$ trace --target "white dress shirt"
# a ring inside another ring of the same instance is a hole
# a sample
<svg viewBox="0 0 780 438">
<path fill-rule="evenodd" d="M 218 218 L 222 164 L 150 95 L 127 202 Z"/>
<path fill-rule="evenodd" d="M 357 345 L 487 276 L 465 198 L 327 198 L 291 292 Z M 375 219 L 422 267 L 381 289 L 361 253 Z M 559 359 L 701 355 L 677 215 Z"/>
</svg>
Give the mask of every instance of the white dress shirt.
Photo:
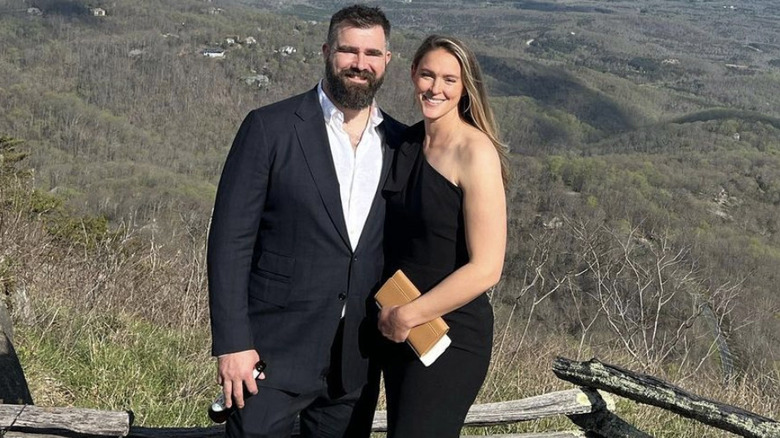
<svg viewBox="0 0 780 438">
<path fill-rule="evenodd" d="M 342 209 L 352 250 L 356 249 L 380 181 L 383 158 L 383 139 L 378 126 L 383 120 L 383 116 L 374 102 L 371 106 L 369 120 L 357 147 L 353 149 L 348 133 L 343 129 L 344 115 L 333 103 L 322 89 L 321 81 L 317 90 L 324 117 L 331 152 L 339 184 Z"/>
</svg>

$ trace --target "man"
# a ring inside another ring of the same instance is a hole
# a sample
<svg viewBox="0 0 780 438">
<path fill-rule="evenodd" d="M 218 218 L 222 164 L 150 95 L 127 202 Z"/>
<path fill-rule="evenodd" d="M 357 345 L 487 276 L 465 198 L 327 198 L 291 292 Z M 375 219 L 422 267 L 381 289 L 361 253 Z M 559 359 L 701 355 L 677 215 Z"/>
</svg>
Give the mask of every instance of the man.
<svg viewBox="0 0 780 438">
<path fill-rule="evenodd" d="M 384 202 L 380 192 L 394 147 L 404 126 L 378 110 L 373 97 L 381 85 L 391 54 L 388 49 L 390 25 L 380 9 L 357 5 L 343 9 L 332 16 L 327 41 L 322 47 L 326 76 L 314 90 L 250 112 L 241 125 L 225 164 L 217 195 L 209 239 L 208 263 L 213 355 L 218 357 L 218 375 L 228 404 L 240 408 L 227 420 L 227 436 L 258 437 L 290 437 L 295 417 L 300 414 L 302 436 L 333 437 L 367 435 L 373 413 L 354 410 L 368 379 L 368 350 L 376 325 L 366 317 L 376 309 L 371 295 L 379 286 L 383 260 L 382 245 Z M 262 357 L 268 368 L 257 381 L 252 378 L 253 366 Z M 244 388 L 254 396 L 244 398 Z"/>
</svg>

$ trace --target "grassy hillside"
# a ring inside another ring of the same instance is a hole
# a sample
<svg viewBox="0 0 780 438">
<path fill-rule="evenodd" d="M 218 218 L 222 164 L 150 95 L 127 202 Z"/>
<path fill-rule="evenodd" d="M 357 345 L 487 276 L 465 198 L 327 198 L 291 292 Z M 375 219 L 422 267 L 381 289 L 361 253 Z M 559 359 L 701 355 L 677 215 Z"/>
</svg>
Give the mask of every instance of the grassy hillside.
<svg viewBox="0 0 780 438">
<path fill-rule="evenodd" d="M 528 396 L 562 386 L 549 374 L 549 359 L 556 355 L 585 358 L 592 356 L 658 375 L 697 391 L 778 418 L 780 386 L 780 306 L 776 292 L 780 247 L 780 33 L 780 11 L 767 2 L 747 1 L 734 6 L 709 2 L 475 2 L 459 1 L 381 2 L 395 26 L 391 44 L 394 55 L 379 103 L 406 123 L 416 120 L 408 77 L 409 60 L 420 39 L 429 32 L 450 32 L 472 43 L 484 68 L 505 139 L 512 146 L 514 179 L 510 189 L 510 238 L 504 280 L 490 293 L 498 316 L 494 364 L 481 401 Z M 237 126 L 248 110 L 312 88 L 322 73 L 321 44 L 327 29 L 327 17 L 347 1 L 299 2 L 165 0 L 153 6 L 141 1 L 0 0 L 0 134 L 23 139 L 25 177 L 4 180 L 3 188 L 23 180 L 22 191 L 2 190 L 0 281 L 10 302 L 26 296 L 14 309 L 20 325 L 20 349 L 38 402 L 134 409 L 143 425 L 205 424 L 202 408 L 213 390 L 208 350 L 203 240 L 220 169 Z M 638 422 L 662 437 L 710 434 L 659 414 L 626 406 Z M 108 376 L 124 365 L 126 378 L 142 376 L 146 381 L 120 392 Z M 224 48 L 225 59 L 208 59 L 201 54 L 205 48 Z M 106 8 L 106 17 L 91 17 L 88 6 Z"/>
<path fill-rule="evenodd" d="M 140 2 L 88 3 L 108 9 L 105 17 L 91 17 L 86 2 L 53 0 L 28 1 L 4 0 L 1 28 L 0 97 L 8 110 L 0 115 L 3 132 L 25 139 L 33 146 L 32 163 L 38 173 L 37 182 L 40 188 L 61 190 L 73 198 L 73 203 L 117 222 L 177 221 L 172 212 L 191 209 L 207 213 L 223 157 L 238 123 L 249 109 L 311 88 L 323 71 L 319 51 L 330 13 L 345 2 L 276 4 L 219 2 L 207 5 L 195 0 L 166 1 L 153 8 Z M 462 8 L 444 8 L 440 1 L 383 4 L 398 29 L 391 44 L 396 55 L 380 103 L 399 118 L 411 123 L 416 117 L 409 97 L 408 62 L 416 43 L 426 31 L 452 32 L 472 42 L 487 74 L 505 137 L 517 153 L 530 154 L 586 150 L 606 137 L 685 118 L 713 108 L 745 111 L 778 118 L 778 66 L 780 48 L 772 45 L 778 32 L 767 25 L 748 33 L 775 13 L 758 3 L 744 3 L 736 10 L 718 8 L 707 3 L 692 5 L 665 2 L 638 8 L 630 2 L 611 2 L 602 6 L 529 2 L 461 3 Z M 208 47 L 228 50 L 225 59 L 206 59 L 200 52 Z M 107 180 L 104 163 L 124 171 Z M 278 51 L 287 45 L 297 50 L 288 55 Z M 25 12 L 34 6 L 41 10 L 41 16 Z M 251 82 L 260 74 L 263 82 Z M 738 111 L 730 119 L 742 119 Z"/>
</svg>

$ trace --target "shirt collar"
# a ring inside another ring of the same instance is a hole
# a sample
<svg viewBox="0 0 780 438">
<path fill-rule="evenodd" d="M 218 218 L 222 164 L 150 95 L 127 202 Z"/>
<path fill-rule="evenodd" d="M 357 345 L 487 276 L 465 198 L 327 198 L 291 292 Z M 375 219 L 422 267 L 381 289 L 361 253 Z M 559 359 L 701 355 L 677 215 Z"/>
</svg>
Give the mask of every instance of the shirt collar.
<svg viewBox="0 0 780 438">
<path fill-rule="evenodd" d="M 334 116 L 342 124 L 344 120 L 344 116 L 342 111 L 338 109 L 325 92 L 322 85 L 323 81 L 321 80 L 318 84 L 317 88 L 318 98 L 323 111 L 325 123 L 329 124 Z M 371 103 L 370 112 L 369 128 L 370 127 L 374 128 L 383 122 L 383 116 L 377 105 L 375 100 Z"/>
</svg>

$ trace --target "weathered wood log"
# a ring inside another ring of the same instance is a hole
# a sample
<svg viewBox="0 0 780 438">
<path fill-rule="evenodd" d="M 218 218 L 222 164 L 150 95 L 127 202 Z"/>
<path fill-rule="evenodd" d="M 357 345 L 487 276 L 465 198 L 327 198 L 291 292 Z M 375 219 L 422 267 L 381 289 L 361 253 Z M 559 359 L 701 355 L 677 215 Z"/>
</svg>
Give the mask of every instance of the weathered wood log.
<svg viewBox="0 0 780 438">
<path fill-rule="evenodd" d="M 553 361 L 553 372 L 560 378 L 579 385 L 608 391 L 632 400 L 666 409 L 685 417 L 694 419 L 708 425 L 747 437 L 761 438 L 780 437 L 780 424 L 776 421 L 742 409 L 700 397 L 652 376 L 636 373 L 603 363 L 595 359 L 585 362 L 579 362 L 559 357 Z"/>
<path fill-rule="evenodd" d="M 583 430 L 588 432 L 597 437 L 622 438 L 652 438 L 651 436 L 641 431 L 614 414 L 614 402 L 611 397 L 604 399 L 601 395 L 609 395 L 600 391 L 587 390 L 589 388 L 583 388 L 584 393 L 590 398 L 590 404 L 594 407 L 593 413 L 568 415 L 569 419 Z"/>
<path fill-rule="evenodd" d="M 205 428 L 163 428 L 129 427 L 129 414 L 122 412 L 100 411 L 69 408 L 37 408 L 30 406 L 0 406 L 0 429 L 7 428 L 17 433 L 35 431 L 39 433 L 50 433 L 54 436 L 68 436 L 65 432 L 87 434 L 93 436 L 128 436 L 132 438 L 220 438 L 224 433 L 224 428 L 220 426 Z M 466 426 L 486 426 L 538 419 L 555 415 L 583 415 L 599 410 L 610 410 L 614 405 L 611 401 L 604 401 L 601 394 L 592 390 L 571 389 L 537 396 L 519 400 L 476 405 L 471 408 L 466 419 Z M 386 411 L 378 411 L 374 417 L 373 431 L 387 431 Z M 527 438 L 540 437 L 552 438 L 578 436 L 568 432 L 558 432 L 551 434 L 521 434 L 516 436 Z M 102 430 L 87 426 L 92 424 L 101 424 Z M 47 417 L 42 416 L 40 412 L 47 412 Z M 118 426 L 107 426 L 112 423 Z"/>
<path fill-rule="evenodd" d="M 73 438 L 75 437 L 82 438 L 88 437 L 91 438 L 95 436 L 82 435 L 80 434 L 75 435 L 71 433 L 65 433 L 56 435 L 48 434 L 42 434 L 34 432 L 7 432 L 1 437 L 6 438 Z"/>
<path fill-rule="evenodd" d="M 133 427 L 128 438 L 222 438 L 224 435 L 224 427 L 215 427 L 206 428 L 153 428 Z M 559 432 L 503 434 L 497 435 L 464 436 L 461 438 L 584 438 L 589 436 L 584 431 L 557 431 Z M 16 432 L 9 432 L 4 435 L 4 438 L 54 438 L 73 437 L 73 435 L 55 435 L 34 433 Z"/>
<path fill-rule="evenodd" d="M 519 400 L 481 404 L 472 406 L 465 421 L 467 426 L 482 426 L 504 424 L 538 419 L 558 415 L 588 414 L 603 409 L 611 410 L 615 407 L 609 394 L 600 394 L 591 390 L 573 389 L 544 394 Z"/>
<path fill-rule="evenodd" d="M 12 336 L 11 321 L 4 302 L 0 298 L 0 403 L 11 404 L 21 404 L 32 405 L 33 402 L 24 373 L 12 343 Z"/>
<path fill-rule="evenodd" d="M 645 433 L 626 422 L 613 413 L 614 409 L 614 402 L 610 397 L 605 399 L 601 397 L 608 394 L 598 391 L 588 390 L 588 388 L 583 388 L 584 393 L 589 396 L 591 405 L 595 408 L 592 413 L 567 415 L 569 419 L 583 430 L 588 432 L 595 437 L 624 438 L 653 438 Z"/>
<path fill-rule="evenodd" d="M 585 431 L 587 431 L 595 437 L 622 438 L 652 438 L 652 436 L 638 429 L 625 421 L 613 413 L 608 411 L 602 411 L 591 414 L 573 415 L 569 416 L 571 421 Z"/>
<path fill-rule="evenodd" d="M 34 432 L 43 435 L 47 434 L 55 436 L 101 436 L 124 437 L 129 433 L 131 421 L 131 413 L 119 411 L 110 411 L 81 408 L 48 408 L 25 405 L 0 405 L 0 430 L 6 432 L 6 436 L 11 432 Z"/>
<path fill-rule="evenodd" d="M 465 422 L 465 426 L 486 426 L 528 421 L 558 415 L 587 414 L 603 408 L 611 409 L 614 404 L 608 394 L 604 394 L 610 401 L 594 408 L 592 400 L 601 398 L 595 391 L 575 389 L 544 394 L 519 400 L 508 401 L 473 405 L 468 412 Z M 387 430 L 386 411 L 378 411 L 375 415 L 372 429 L 379 432 Z"/>
<path fill-rule="evenodd" d="M 487 426 L 532 420 L 557 415 L 569 415 L 586 414 L 603 409 L 611 409 L 615 406 L 608 394 L 600 394 L 593 390 L 572 389 L 540 395 L 520 400 L 482 404 L 472 406 L 465 421 L 465 426 Z M 153 428 L 131 427 L 130 438 L 192 438 L 199 437 L 208 438 L 221 436 L 224 429 L 220 427 L 204 428 L 193 432 L 194 429 L 172 428 L 159 429 Z M 387 419 L 385 411 L 377 411 L 375 415 L 372 430 L 376 432 L 382 432 L 387 430 Z M 555 438 L 557 435 L 537 435 Z M 570 432 L 563 432 L 568 434 L 561 437 L 571 437 Z M 593 400 L 601 400 L 595 406 Z M 520 435 L 531 438 L 535 435 Z M 607 398 L 607 402 L 603 400 L 602 396 Z"/>
</svg>

